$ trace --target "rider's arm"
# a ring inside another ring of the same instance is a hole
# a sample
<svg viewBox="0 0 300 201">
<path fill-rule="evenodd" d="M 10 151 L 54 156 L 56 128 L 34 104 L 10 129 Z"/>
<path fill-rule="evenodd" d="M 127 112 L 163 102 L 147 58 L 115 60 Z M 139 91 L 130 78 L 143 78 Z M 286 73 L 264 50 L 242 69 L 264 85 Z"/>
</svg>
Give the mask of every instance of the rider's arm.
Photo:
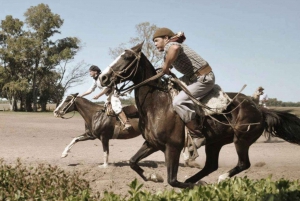
<svg viewBox="0 0 300 201">
<path fill-rule="evenodd" d="M 101 92 L 97 95 L 93 97 L 93 99 L 97 99 L 102 96 L 102 95 L 107 93 L 108 92 L 110 88 L 106 87 L 104 88 L 103 88 Z"/>
<path fill-rule="evenodd" d="M 176 59 L 178 56 L 180 50 L 180 46 L 176 45 L 171 45 L 166 55 L 163 67 L 162 68 L 164 69 L 162 69 L 165 74 L 170 74 L 170 69 L 172 64 Z"/>
<path fill-rule="evenodd" d="M 93 85 L 84 93 L 78 96 L 83 97 L 90 94 L 96 89 L 97 85 L 98 84 L 94 81 Z"/>
</svg>

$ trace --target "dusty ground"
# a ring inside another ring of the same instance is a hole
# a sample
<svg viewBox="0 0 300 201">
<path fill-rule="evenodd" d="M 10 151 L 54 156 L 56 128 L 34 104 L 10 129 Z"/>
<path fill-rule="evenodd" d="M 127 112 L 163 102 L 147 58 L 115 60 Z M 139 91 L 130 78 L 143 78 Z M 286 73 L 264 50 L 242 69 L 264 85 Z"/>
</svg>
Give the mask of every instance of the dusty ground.
<svg viewBox="0 0 300 201">
<path fill-rule="evenodd" d="M 102 169 L 97 166 L 103 163 L 103 152 L 100 140 L 82 142 L 75 144 L 71 152 L 67 158 L 60 158 L 61 154 L 65 147 L 75 137 L 83 133 L 84 129 L 83 119 L 77 114 L 72 118 L 67 120 L 56 118 L 50 113 L 22 113 L 0 112 L 0 158 L 2 158 L 8 163 L 15 163 L 16 159 L 21 158 L 22 163 L 33 165 L 40 163 L 47 163 L 58 166 L 63 169 L 71 171 L 86 171 L 89 173 L 84 177 L 90 181 L 92 189 L 101 192 L 105 190 L 112 191 L 115 193 L 125 195 L 129 189 L 127 185 L 133 180 L 137 178 L 139 182 L 144 184 L 144 189 L 154 192 L 171 188 L 166 181 L 166 168 L 164 165 L 164 157 L 162 153 L 158 152 L 153 154 L 141 162 L 141 166 L 147 171 L 157 172 L 161 174 L 165 181 L 162 183 L 144 182 L 128 165 L 128 161 L 135 153 L 143 143 L 142 137 L 138 137 L 130 140 L 110 140 L 110 167 L 106 169 Z M 282 178 L 293 180 L 300 179 L 300 147 L 280 140 L 273 143 L 264 143 L 266 138 L 262 137 L 250 148 L 250 159 L 252 164 L 251 168 L 237 175 L 239 177 L 247 176 L 253 179 L 265 178 L 271 174 L 274 180 Z M 219 175 L 226 172 L 235 166 L 237 162 L 237 158 L 233 144 L 224 147 L 221 151 L 218 170 L 202 180 L 212 184 L 217 181 Z M 178 179 L 181 181 L 197 172 L 198 169 L 183 166 L 183 160 L 181 159 L 181 165 L 179 170 Z M 203 166 L 205 159 L 204 150 L 202 147 L 199 151 L 200 157 L 196 160 Z"/>
</svg>

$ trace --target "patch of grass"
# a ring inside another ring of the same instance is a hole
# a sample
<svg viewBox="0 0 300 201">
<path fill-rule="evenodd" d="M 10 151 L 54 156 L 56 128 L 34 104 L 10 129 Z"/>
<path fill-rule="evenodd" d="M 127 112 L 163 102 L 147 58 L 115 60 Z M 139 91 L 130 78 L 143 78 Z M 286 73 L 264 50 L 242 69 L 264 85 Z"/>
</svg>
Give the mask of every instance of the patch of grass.
<svg viewBox="0 0 300 201">
<path fill-rule="evenodd" d="M 64 171 L 55 166 L 41 164 L 36 168 L 24 166 L 18 158 L 16 165 L 13 166 L 5 164 L 1 158 L 0 163 L 0 200 L 73 200 L 98 200 L 100 193 L 96 193 L 95 195 L 91 195 L 91 190 L 88 181 L 82 179 L 82 174 L 78 172 L 71 174 Z"/>
</svg>

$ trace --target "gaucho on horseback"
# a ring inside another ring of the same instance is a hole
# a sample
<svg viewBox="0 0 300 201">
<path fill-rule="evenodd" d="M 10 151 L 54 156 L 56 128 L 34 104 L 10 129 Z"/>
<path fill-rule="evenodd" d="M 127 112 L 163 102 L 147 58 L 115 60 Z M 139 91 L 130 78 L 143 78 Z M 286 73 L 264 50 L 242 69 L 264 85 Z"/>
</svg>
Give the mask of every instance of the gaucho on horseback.
<svg viewBox="0 0 300 201">
<path fill-rule="evenodd" d="M 114 88 L 112 87 L 102 87 L 98 78 L 101 73 L 101 71 L 99 67 L 94 65 L 92 65 L 89 69 L 90 76 L 94 79 L 94 81 L 91 87 L 84 93 L 80 95 L 79 96 L 79 97 L 83 97 L 87 95 L 92 93 L 98 87 L 101 91 L 99 94 L 94 96 L 93 99 L 97 99 L 103 95 L 107 95 L 106 104 L 107 105 L 111 104 L 112 108 L 112 109 L 124 125 L 124 130 L 132 128 L 132 126 L 129 121 L 126 115 L 122 109 L 121 101 L 120 101 L 119 97 L 115 92 Z"/>
<path fill-rule="evenodd" d="M 173 67 L 183 75 L 181 79 L 186 85 L 192 96 L 199 100 L 209 93 L 213 88 L 215 84 L 215 77 L 210 66 L 207 61 L 206 61 L 193 50 L 183 43 L 186 38 L 183 32 L 179 32 L 175 34 L 169 28 L 160 28 L 153 34 L 153 40 L 158 51 L 164 52 L 164 63 L 161 70 L 166 74 L 170 74 L 170 69 Z M 200 106 L 199 108 L 201 117 L 197 117 L 195 105 L 188 95 L 183 90 L 173 99 L 173 107 L 183 121 L 194 137 L 203 137 L 201 130 L 204 117 L 204 113 Z"/>
</svg>

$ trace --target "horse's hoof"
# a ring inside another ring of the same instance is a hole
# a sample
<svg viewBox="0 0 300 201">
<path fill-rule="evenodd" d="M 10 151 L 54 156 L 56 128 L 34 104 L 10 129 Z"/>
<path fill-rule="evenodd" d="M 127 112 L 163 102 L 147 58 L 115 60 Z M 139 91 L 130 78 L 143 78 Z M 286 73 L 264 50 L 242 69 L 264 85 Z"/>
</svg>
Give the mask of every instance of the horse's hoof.
<svg viewBox="0 0 300 201">
<path fill-rule="evenodd" d="M 198 186 L 203 186 L 209 184 L 207 182 L 200 180 L 199 181 L 194 184 Z"/>
<path fill-rule="evenodd" d="M 229 173 L 225 173 L 225 174 L 220 175 L 218 179 L 218 183 L 219 183 L 225 180 L 230 178 L 229 175 Z"/>
<path fill-rule="evenodd" d="M 145 175 L 145 176 L 147 180 L 147 181 L 151 181 L 155 182 L 160 183 L 164 182 L 164 180 L 159 174 L 153 173 L 151 174 L 149 173 Z"/>
<path fill-rule="evenodd" d="M 64 158 L 68 156 L 68 153 L 63 153 L 61 156 L 61 158 Z"/>
<path fill-rule="evenodd" d="M 103 164 L 98 166 L 100 168 L 107 168 L 108 166 L 108 164 Z"/>
<path fill-rule="evenodd" d="M 193 168 L 196 168 L 201 169 L 201 167 L 199 163 L 198 163 L 194 160 L 188 160 L 190 159 L 187 160 L 184 162 L 185 166 Z"/>
<path fill-rule="evenodd" d="M 196 182 L 193 182 L 189 179 L 188 179 L 183 182 L 185 183 L 190 183 L 194 184 Z"/>
</svg>

